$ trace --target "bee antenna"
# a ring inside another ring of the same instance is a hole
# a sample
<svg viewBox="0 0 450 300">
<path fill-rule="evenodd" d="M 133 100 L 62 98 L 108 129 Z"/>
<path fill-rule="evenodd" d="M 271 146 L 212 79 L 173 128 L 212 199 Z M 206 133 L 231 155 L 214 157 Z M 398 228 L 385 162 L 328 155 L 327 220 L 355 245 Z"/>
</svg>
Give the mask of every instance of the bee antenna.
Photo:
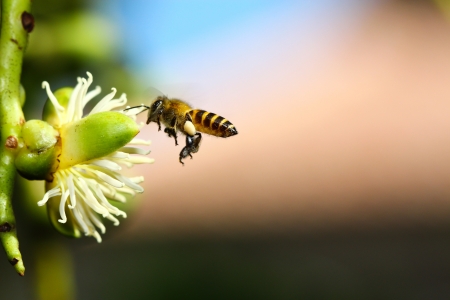
<svg viewBox="0 0 450 300">
<path fill-rule="evenodd" d="M 123 110 L 124 111 L 125 111 L 136 108 L 144 108 L 143 110 L 136 114 L 139 114 L 145 111 L 150 109 L 150 107 L 143 104 L 140 104 L 142 105 L 131 107 L 129 107 Z"/>
</svg>

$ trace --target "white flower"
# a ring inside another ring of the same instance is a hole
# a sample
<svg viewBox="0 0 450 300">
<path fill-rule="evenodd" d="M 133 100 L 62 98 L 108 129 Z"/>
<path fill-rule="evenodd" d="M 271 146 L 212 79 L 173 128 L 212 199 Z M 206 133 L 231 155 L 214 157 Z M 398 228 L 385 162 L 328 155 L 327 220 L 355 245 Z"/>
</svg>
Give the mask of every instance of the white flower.
<svg viewBox="0 0 450 300">
<path fill-rule="evenodd" d="M 135 177 L 127 177 L 121 174 L 122 166 L 130 167 L 136 164 L 153 163 L 153 159 L 145 157 L 150 151 L 133 146 L 140 145 L 150 145 L 150 141 L 133 139 L 127 144 L 104 156 L 73 164 L 63 162 L 61 157 L 60 166 L 53 175 L 53 181 L 46 184 L 47 191 L 42 200 L 38 202 L 39 207 L 46 204 L 51 197 L 59 197 L 59 223 L 65 223 L 69 220 L 66 212 L 70 213 L 69 218 L 76 228 L 87 236 L 93 236 L 100 243 L 102 238 L 96 229 L 105 234 L 105 228 L 99 216 L 111 220 L 115 226 L 119 224 L 118 216 L 126 217 L 126 213 L 112 205 L 108 200 L 115 200 L 121 202 L 127 201 L 125 195 L 132 195 L 143 192 L 143 188 L 139 184 L 145 179 L 141 176 Z M 51 124 L 55 129 L 60 131 L 60 138 L 63 145 L 65 141 L 64 129 L 74 122 L 80 121 L 83 117 L 83 110 L 87 103 L 101 92 L 100 86 L 89 92 L 87 91 L 93 80 L 92 75 L 87 73 L 89 79 L 78 78 L 78 83 L 71 94 L 67 103 L 59 103 L 57 97 L 51 92 L 48 82 L 43 82 L 42 86 L 46 89 L 47 94 L 55 109 Z M 125 93 L 121 95 L 118 99 L 114 99 L 117 90 L 113 88 L 112 92 L 99 101 L 86 117 L 102 112 L 111 111 L 125 105 L 127 101 Z M 124 113 L 135 119 L 135 115 L 128 111 Z M 94 136 L 94 139 L 101 139 L 101 137 Z M 98 133 L 92 132 L 93 136 Z"/>
</svg>

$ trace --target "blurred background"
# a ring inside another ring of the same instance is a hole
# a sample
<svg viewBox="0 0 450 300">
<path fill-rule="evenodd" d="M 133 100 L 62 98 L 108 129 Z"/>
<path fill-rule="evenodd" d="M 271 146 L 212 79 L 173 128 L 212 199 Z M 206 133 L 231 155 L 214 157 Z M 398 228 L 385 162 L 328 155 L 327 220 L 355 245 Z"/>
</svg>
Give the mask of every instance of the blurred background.
<svg viewBox="0 0 450 300">
<path fill-rule="evenodd" d="M 181 149 L 153 124 L 143 127 L 139 137 L 152 140 L 150 156 L 157 160 L 153 165 L 133 168 L 132 174 L 145 174 L 145 193 L 130 201 L 130 211 L 119 227 L 109 226 L 100 245 L 92 238 L 71 240 L 53 231 L 45 217 L 45 209 L 36 207 L 44 192 L 43 182 L 18 182 L 15 203 L 19 237 L 27 271 L 24 279 L 16 275 L 6 259 L 0 260 L 0 290 L 4 299 L 295 299 L 450 299 L 450 6 L 448 1 L 251 1 L 82 1 L 41 0 L 33 3 L 36 26 L 31 35 L 22 76 L 28 99 L 24 108 L 27 119 L 39 118 L 46 96 L 40 84 L 46 79 L 53 88 L 76 85 L 76 78 L 90 71 L 105 95 L 113 87 L 127 94 L 130 104 L 150 103 L 155 88 L 170 97 L 182 98 L 195 107 L 220 114 L 234 123 L 240 134 L 228 139 L 205 137 L 200 151 L 182 167 L 177 159 Z"/>
</svg>

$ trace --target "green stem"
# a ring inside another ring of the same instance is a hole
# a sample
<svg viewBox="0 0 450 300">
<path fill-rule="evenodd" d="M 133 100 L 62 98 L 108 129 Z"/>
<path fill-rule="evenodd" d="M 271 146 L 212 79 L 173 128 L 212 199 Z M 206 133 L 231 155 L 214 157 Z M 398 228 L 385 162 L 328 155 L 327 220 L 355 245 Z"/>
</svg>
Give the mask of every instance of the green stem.
<svg viewBox="0 0 450 300">
<path fill-rule="evenodd" d="M 17 236 L 15 219 L 12 207 L 12 194 L 16 172 L 14 164 L 14 159 L 20 147 L 20 136 L 21 128 L 24 122 L 24 118 L 20 103 L 20 79 L 23 56 L 28 40 L 28 34 L 33 28 L 34 22 L 30 12 L 31 0 L 1 0 L 0 58 L 0 131 L 1 135 L 0 146 L 0 237 L 8 259 L 22 277 L 25 270 L 20 251 Z"/>
</svg>

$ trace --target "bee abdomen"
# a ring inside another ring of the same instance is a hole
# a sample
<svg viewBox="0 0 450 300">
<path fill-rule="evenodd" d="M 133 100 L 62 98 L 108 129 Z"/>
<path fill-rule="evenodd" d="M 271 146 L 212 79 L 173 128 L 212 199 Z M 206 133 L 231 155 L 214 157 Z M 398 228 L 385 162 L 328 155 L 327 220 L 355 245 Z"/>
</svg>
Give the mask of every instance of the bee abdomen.
<svg viewBox="0 0 450 300">
<path fill-rule="evenodd" d="M 188 112 L 193 121 L 196 130 L 204 133 L 220 137 L 228 137 L 234 135 L 238 133 L 235 127 L 231 122 L 224 118 L 216 114 L 202 110 L 195 109 Z"/>
</svg>

